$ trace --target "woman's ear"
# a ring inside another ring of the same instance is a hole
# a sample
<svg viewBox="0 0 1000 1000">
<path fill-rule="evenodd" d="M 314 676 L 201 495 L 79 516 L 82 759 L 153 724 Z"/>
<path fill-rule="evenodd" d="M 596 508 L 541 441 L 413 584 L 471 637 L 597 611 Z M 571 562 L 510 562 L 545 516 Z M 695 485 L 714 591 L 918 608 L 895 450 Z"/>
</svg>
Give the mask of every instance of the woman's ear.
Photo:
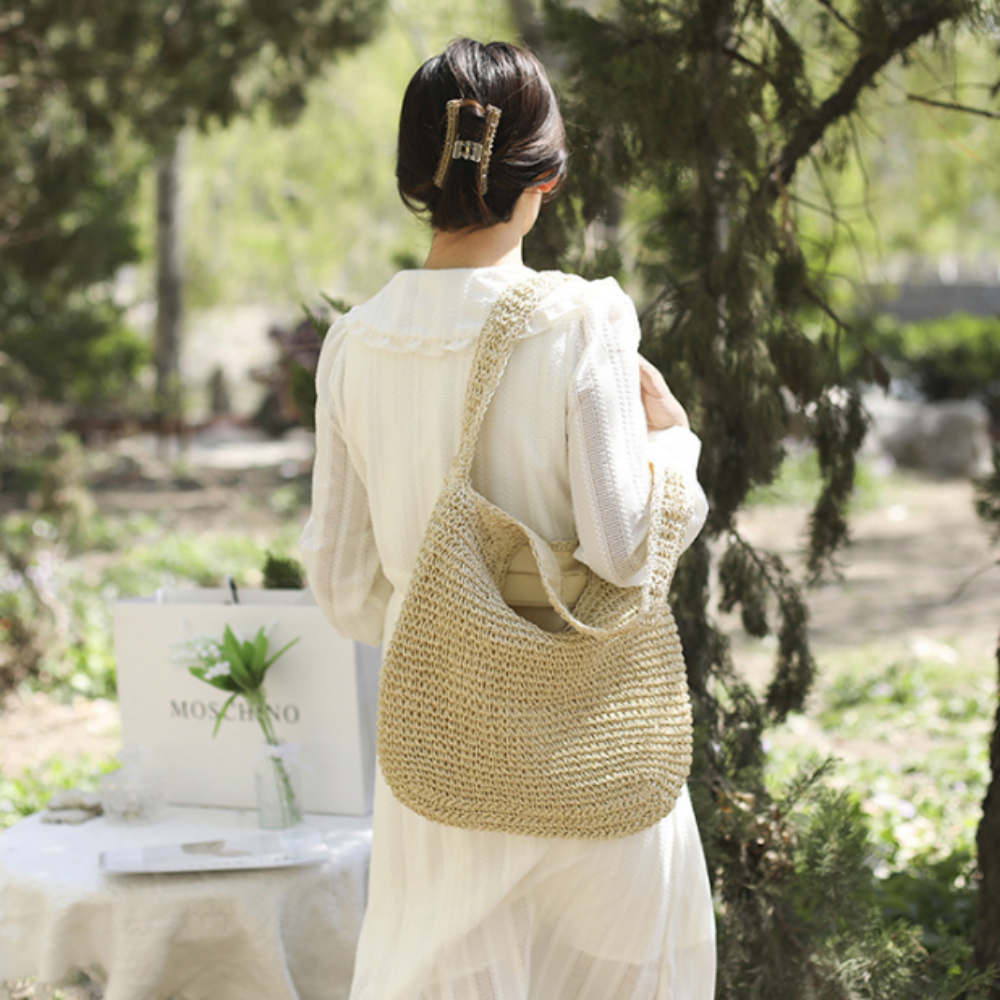
<svg viewBox="0 0 1000 1000">
<path fill-rule="evenodd" d="M 540 191 L 543 195 L 551 192 L 558 184 L 560 179 L 558 177 L 540 184 L 534 185 L 534 189 Z"/>
</svg>

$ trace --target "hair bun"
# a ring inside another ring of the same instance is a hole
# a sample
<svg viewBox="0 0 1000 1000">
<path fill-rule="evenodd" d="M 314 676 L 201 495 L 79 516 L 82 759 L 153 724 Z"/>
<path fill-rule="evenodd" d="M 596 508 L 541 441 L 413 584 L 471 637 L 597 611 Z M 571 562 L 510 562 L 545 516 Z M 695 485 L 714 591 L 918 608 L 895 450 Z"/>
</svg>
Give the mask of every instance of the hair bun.
<svg viewBox="0 0 1000 1000">
<path fill-rule="evenodd" d="M 402 201 L 414 212 L 428 216 L 433 228 L 445 232 L 509 221 L 521 193 L 545 179 L 562 180 L 568 157 L 563 126 L 554 94 L 541 64 L 527 51 L 505 43 L 483 44 L 462 38 L 418 68 L 408 86 L 401 111 L 396 176 Z"/>
</svg>

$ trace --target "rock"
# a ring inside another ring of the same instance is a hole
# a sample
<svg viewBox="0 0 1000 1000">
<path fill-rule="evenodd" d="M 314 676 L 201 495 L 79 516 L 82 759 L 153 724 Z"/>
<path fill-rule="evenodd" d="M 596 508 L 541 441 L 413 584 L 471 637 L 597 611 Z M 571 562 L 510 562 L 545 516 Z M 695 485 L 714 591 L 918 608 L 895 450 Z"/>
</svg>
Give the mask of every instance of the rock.
<svg viewBox="0 0 1000 1000">
<path fill-rule="evenodd" d="M 58 791 L 52 795 L 47 805 L 48 811 L 87 811 L 98 815 L 103 810 L 100 795 L 96 792 L 85 791 L 78 789 L 72 788 Z"/>
<path fill-rule="evenodd" d="M 62 809 L 57 811 L 47 810 L 43 811 L 40 816 L 40 822 L 48 824 L 78 825 L 95 818 L 97 814 L 88 810 L 76 809 Z"/>
<path fill-rule="evenodd" d="M 865 404 L 872 420 L 867 442 L 868 448 L 887 455 L 899 466 L 927 471 L 944 477 L 967 478 L 987 472 L 990 466 L 991 446 L 988 412 L 982 404 L 969 400 L 950 400 L 934 402 L 900 399 L 873 393 L 866 398 Z"/>
</svg>

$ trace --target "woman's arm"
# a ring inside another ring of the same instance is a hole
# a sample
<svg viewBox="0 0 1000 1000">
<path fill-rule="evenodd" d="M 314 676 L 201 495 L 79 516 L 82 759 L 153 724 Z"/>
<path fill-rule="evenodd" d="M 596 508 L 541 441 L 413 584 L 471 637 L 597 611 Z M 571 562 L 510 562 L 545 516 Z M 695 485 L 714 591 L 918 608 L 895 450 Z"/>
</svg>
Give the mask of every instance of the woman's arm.
<svg viewBox="0 0 1000 1000">
<path fill-rule="evenodd" d="M 707 499 L 697 479 L 697 467 L 701 445 L 699 439 L 691 432 L 687 413 L 667 385 L 660 371 L 640 354 L 639 358 L 641 395 L 647 425 L 651 461 L 679 471 L 685 478 L 689 498 L 693 503 L 694 511 L 682 542 L 682 551 L 692 543 L 705 523 L 708 510 Z"/>
<path fill-rule="evenodd" d="M 632 302 L 614 281 L 601 281 L 589 286 L 583 317 L 584 346 L 575 371 L 569 399 L 568 428 L 571 490 L 579 543 L 576 557 L 592 567 L 599 575 L 619 585 L 636 585 L 644 579 L 649 491 L 651 484 L 650 464 L 665 466 L 680 472 L 695 510 L 684 543 L 691 544 L 704 522 L 708 507 L 695 473 L 701 444 L 686 426 L 687 416 L 672 395 L 664 397 L 665 384 L 648 374 L 647 398 L 666 407 L 665 413 L 653 406 L 652 424 L 675 420 L 667 429 L 647 431 L 647 412 L 643 399 L 638 350 L 639 326 Z"/>
<path fill-rule="evenodd" d="M 331 394 L 335 355 L 338 346 L 335 331 L 331 331 L 324 346 L 317 372 L 316 453 L 312 483 L 312 510 L 300 540 L 300 549 L 314 596 L 326 616 L 338 630 L 351 638 L 373 645 L 382 641 L 385 613 L 393 589 L 383 572 L 374 536 L 366 488 L 351 460 Z"/>
</svg>

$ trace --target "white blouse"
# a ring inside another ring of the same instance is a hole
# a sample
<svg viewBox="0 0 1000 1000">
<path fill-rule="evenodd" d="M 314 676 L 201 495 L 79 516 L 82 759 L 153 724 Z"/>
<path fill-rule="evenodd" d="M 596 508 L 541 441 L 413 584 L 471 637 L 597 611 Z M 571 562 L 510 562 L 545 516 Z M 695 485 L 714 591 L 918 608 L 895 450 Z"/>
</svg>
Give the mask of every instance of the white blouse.
<svg viewBox="0 0 1000 1000">
<path fill-rule="evenodd" d="M 337 320 L 325 338 L 317 373 L 318 402 L 312 512 L 300 542 L 313 594 L 329 619 L 344 635 L 375 645 L 391 632 L 433 507 L 458 446 L 465 390 L 477 337 L 497 297 L 510 284 L 533 274 L 528 268 L 516 267 L 401 271 L 369 301 Z M 486 497 L 551 541 L 578 538 L 577 558 L 608 580 L 626 586 L 642 582 L 651 462 L 665 464 L 681 472 L 696 509 L 684 544 L 694 540 L 708 509 L 695 472 L 701 444 L 691 432 L 679 427 L 647 435 L 637 367 L 639 327 L 634 305 L 613 279 L 588 282 L 578 278 L 560 284 L 541 301 L 512 357 L 485 417 L 473 470 L 473 483 Z"/>
</svg>

